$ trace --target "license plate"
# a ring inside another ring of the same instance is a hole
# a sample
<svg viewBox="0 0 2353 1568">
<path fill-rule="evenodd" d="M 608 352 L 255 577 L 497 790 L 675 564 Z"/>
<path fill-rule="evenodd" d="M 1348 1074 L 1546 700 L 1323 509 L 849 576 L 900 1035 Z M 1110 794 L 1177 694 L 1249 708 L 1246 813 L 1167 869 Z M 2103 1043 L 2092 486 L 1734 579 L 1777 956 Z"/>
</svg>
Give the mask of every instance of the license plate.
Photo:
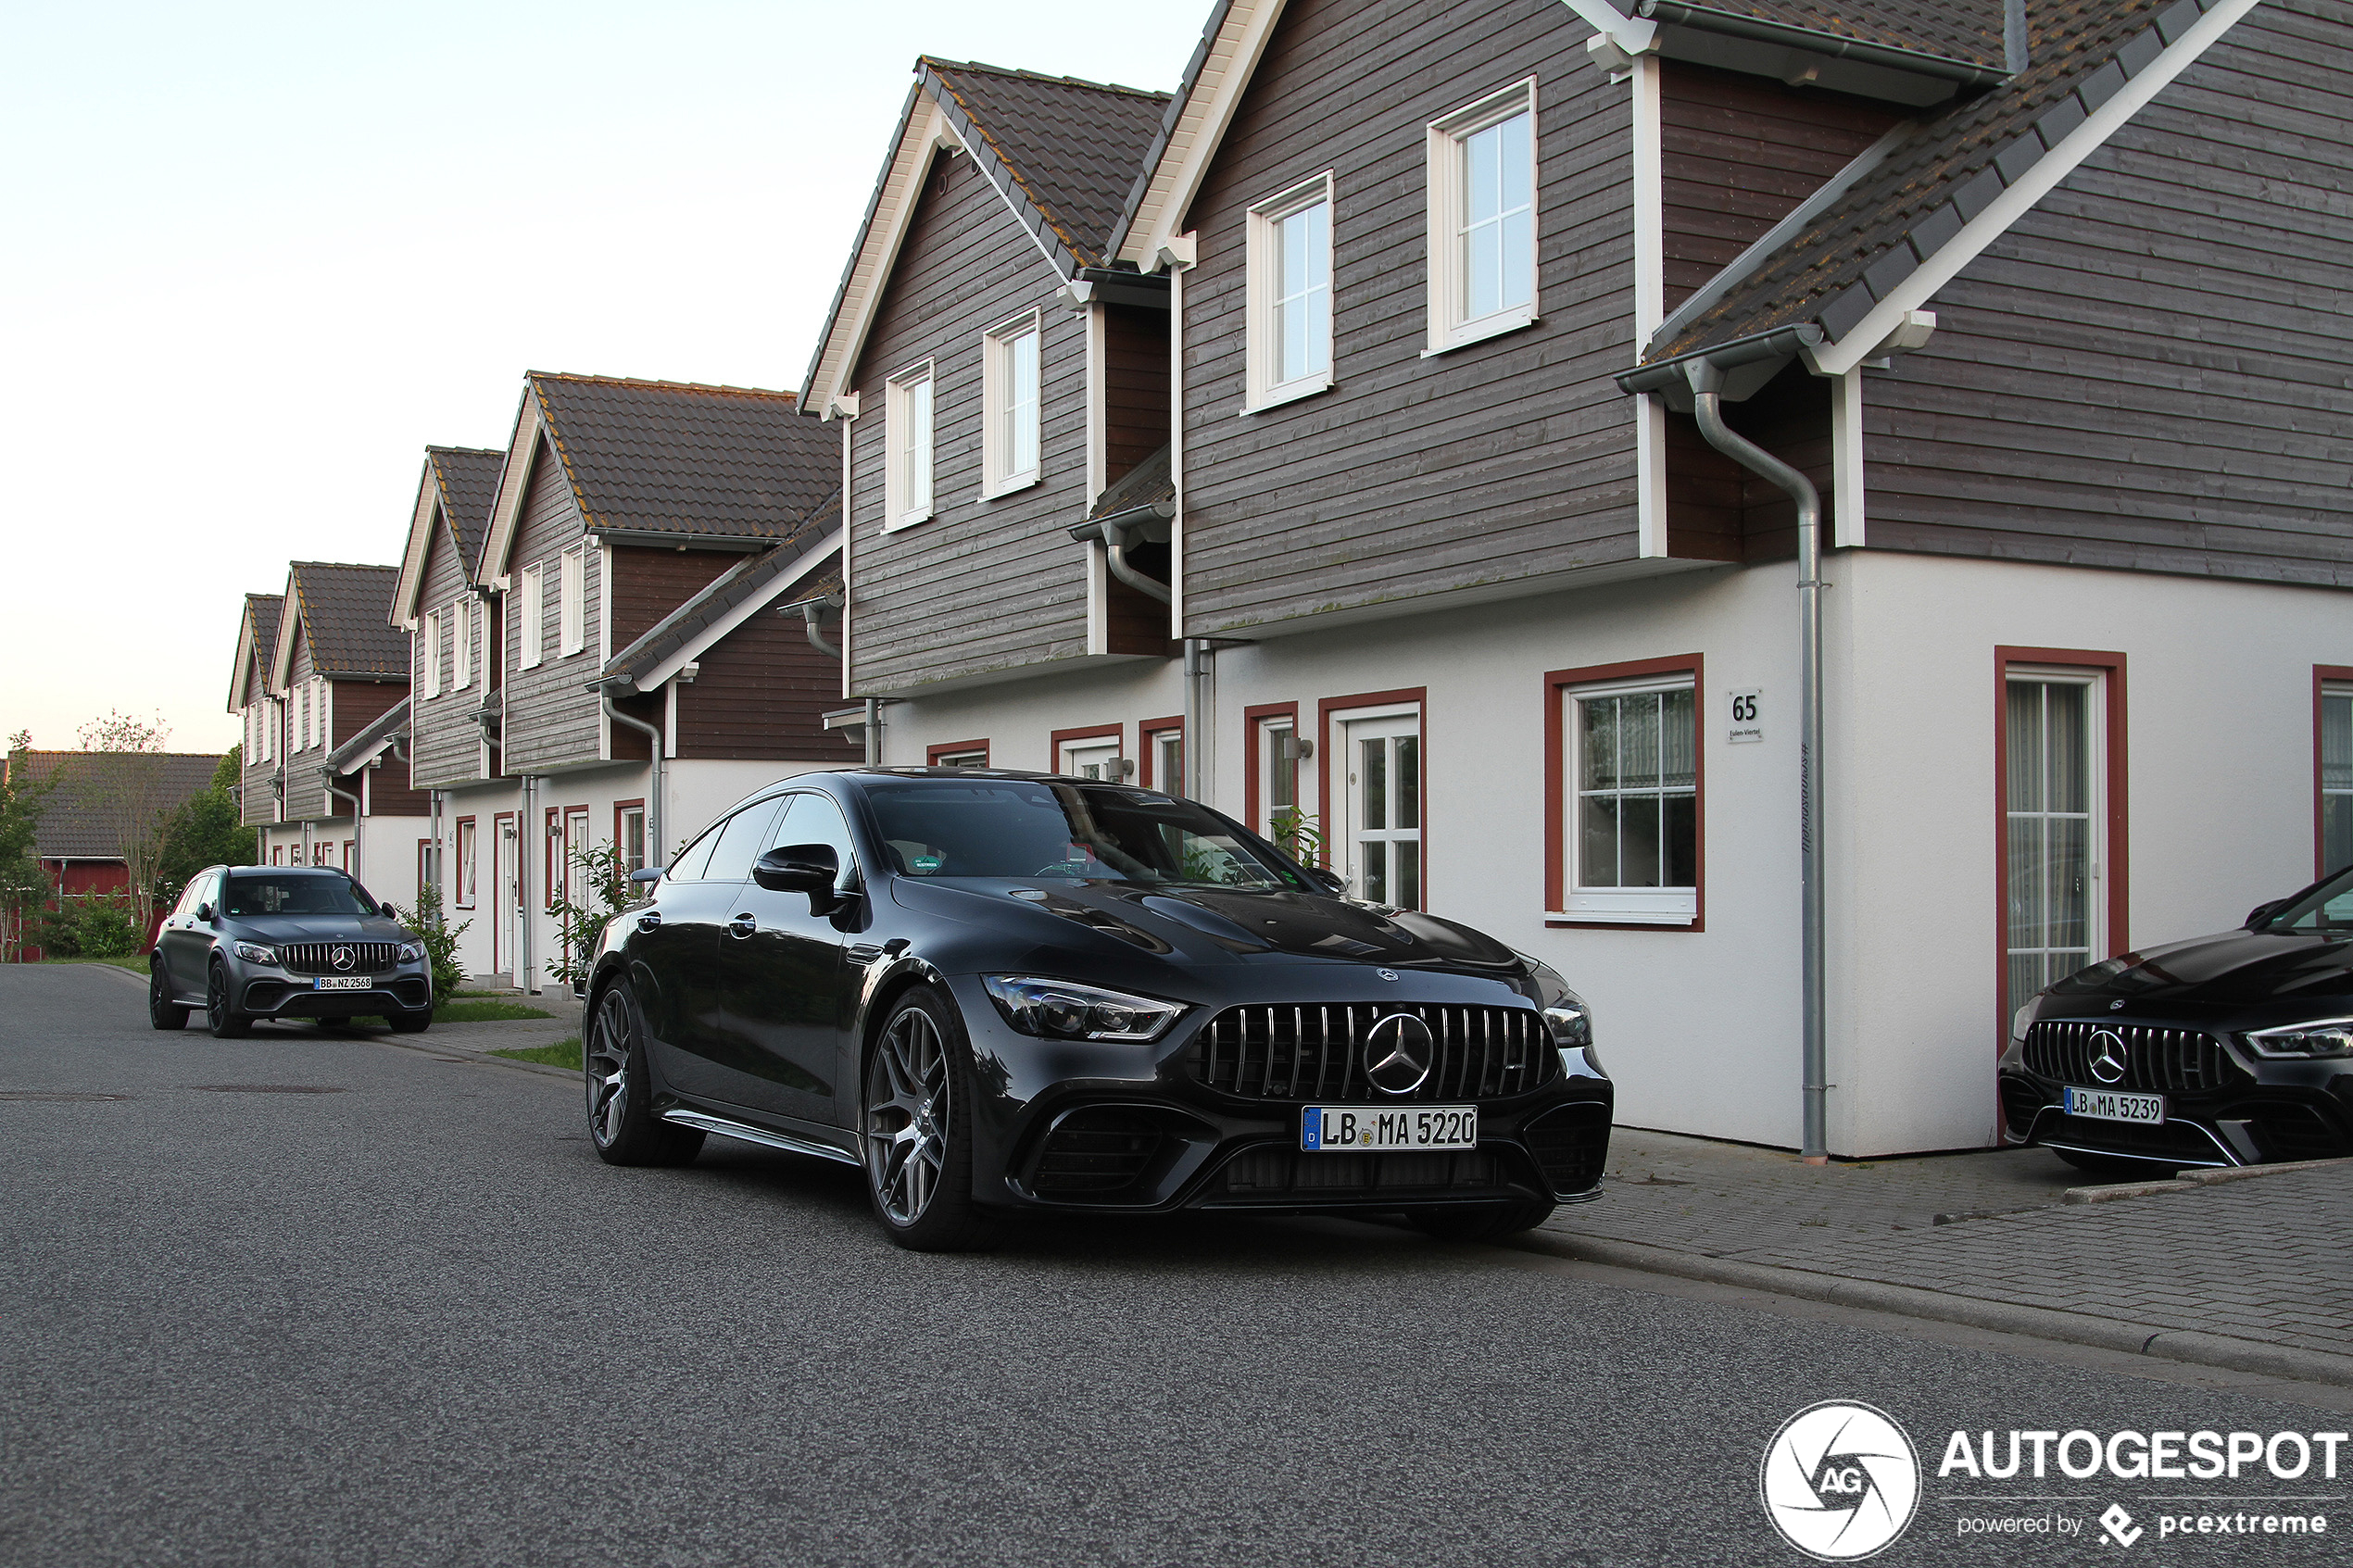
<svg viewBox="0 0 2353 1568">
<path fill-rule="evenodd" d="M 1478 1114 L 1476 1107 L 1448 1106 L 1419 1108 L 1310 1107 L 1303 1111 L 1301 1148 L 1312 1152 L 1343 1152 L 1476 1148 L 1478 1145 Z"/>
<path fill-rule="evenodd" d="M 314 979 L 314 989 L 318 991 L 367 991 L 373 987 L 372 978 L 365 976 L 321 976 Z"/>
<path fill-rule="evenodd" d="M 2132 1123 L 2162 1124 L 2166 1120 L 2164 1097 L 2160 1096 L 2070 1086 L 2066 1089 L 2065 1111 L 2070 1115 Z"/>
</svg>

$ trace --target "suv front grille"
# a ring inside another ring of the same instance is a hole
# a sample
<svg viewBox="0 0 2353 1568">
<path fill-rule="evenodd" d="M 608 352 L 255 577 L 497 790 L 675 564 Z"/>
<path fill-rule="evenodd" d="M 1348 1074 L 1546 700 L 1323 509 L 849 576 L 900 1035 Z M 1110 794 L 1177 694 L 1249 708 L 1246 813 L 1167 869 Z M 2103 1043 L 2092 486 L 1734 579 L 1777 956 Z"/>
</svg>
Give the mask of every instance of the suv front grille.
<svg viewBox="0 0 2353 1568">
<path fill-rule="evenodd" d="M 1531 1008 L 1469 1005 L 1355 1003 L 1237 1006 L 1221 1012 L 1205 1026 L 1188 1057 L 1187 1067 L 1207 1088 L 1247 1098 L 1282 1100 L 1315 1099 L 1452 1102 L 1516 1095 L 1542 1085 L 1559 1073 L 1559 1058 L 1542 1017 Z M 1377 1095 L 1366 1076 L 1364 1042 L 1376 1022 L 1399 1012 L 1417 1016 L 1429 1029 L 1435 1052 L 1431 1071 L 1420 1085 L 1404 1096 Z"/>
<path fill-rule="evenodd" d="M 290 972 L 313 975 L 371 974 L 395 968 L 398 944 L 385 942 L 281 944 L 277 948 L 282 967 Z M 352 956 L 347 963 L 340 964 L 335 961 L 336 953 L 346 951 Z"/>
<path fill-rule="evenodd" d="M 2213 1090 L 2246 1078 L 2215 1038 L 2199 1031 L 2117 1022 L 2052 1021 L 2031 1025 L 2022 1057 L 2029 1072 L 2067 1084 L 2147 1092 L 2196 1093 Z M 2126 1067 L 2122 1078 L 2111 1085 L 2092 1072 L 2092 1063 L 2109 1044 L 2097 1036 L 2115 1035 Z"/>
</svg>

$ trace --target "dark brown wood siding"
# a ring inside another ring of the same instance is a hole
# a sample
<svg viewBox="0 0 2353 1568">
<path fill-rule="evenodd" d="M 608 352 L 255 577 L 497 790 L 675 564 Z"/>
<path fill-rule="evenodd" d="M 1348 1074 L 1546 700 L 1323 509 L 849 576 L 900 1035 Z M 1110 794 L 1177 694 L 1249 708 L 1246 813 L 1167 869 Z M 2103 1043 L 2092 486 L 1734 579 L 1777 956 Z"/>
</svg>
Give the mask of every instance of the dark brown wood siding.
<svg viewBox="0 0 2353 1568">
<path fill-rule="evenodd" d="M 450 689 L 452 632 L 447 617 L 451 606 L 468 597 L 468 574 L 443 521 L 436 515 L 422 573 L 418 631 L 411 638 L 411 690 L 417 696 L 412 708 L 411 777 L 419 789 L 444 788 L 480 781 L 484 776 L 481 728 L 470 716 L 497 686 L 493 670 L 477 670 L 473 682 L 462 691 Z M 424 646 L 422 616 L 435 610 L 443 612 L 434 656 L 441 671 L 438 696 L 424 698 L 427 651 Z M 495 645 L 495 635 L 484 637 L 476 649 L 480 658 L 484 645 Z"/>
<path fill-rule="evenodd" d="M 1588 28 L 1556 0 L 1472 0 L 1446 6 L 1402 6 L 1380 0 L 1291 0 L 1187 219 L 1202 259 L 1183 279 L 1187 631 L 1198 635 L 1631 558 L 1638 555 L 1634 409 L 1608 378 L 1631 362 L 1634 338 L 1630 112 L 1628 91 L 1587 61 Z M 1426 123 L 1532 73 L 1539 100 L 1539 322 L 1521 331 L 1427 358 Z M 1242 417 L 1246 207 L 1329 168 L 1336 174 L 1334 386 L 1329 392 Z"/>
<path fill-rule="evenodd" d="M 697 680 L 677 689 L 680 759 L 854 760 L 841 735 L 824 731 L 821 718 L 826 710 L 842 706 L 840 661 L 817 651 L 808 641 L 804 623 L 798 615 L 788 620 L 771 608 L 756 612 L 699 656 Z M 774 603 L 781 606 L 811 596 L 830 564 L 779 594 Z"/>
<path fill-rule="evenodd" d="M 1167 310 L 1112 305 L 1103 307 L 1103 332 L 1106 483 L 1114 483 L 1170 441 L 1170 315 Z"/>
<path fill-rule="evenodd" d="M 1749 563 L 1791 558 L 1796 554 L 1796 508 L 1786 493 L 1707 445 L 1690 415 L 1667 416 L 1667 552 L 1672 558 Z M 1831 383 L 1793 363 L 1747 401 L 1725 406 L 1725 422 L 1737 433 L 1806 473 L 1821 495 L 1826 527 L 1835 527 L 1831 419 Z"/>
<path fill-rule="evenodd" d="M 612 648 L 615 654 L 629 646 L 724 573 L 747 558 L 742 553 L 614 546 L 610 556 L 612 577 Z"/>
<path fill-rule="evenodd" d="M 407 687 L 397 682 L 334 681 L 330 712 L 333 734 L 331 747 L 336 749 L 348 743 L 408 695 Z M 424 815 L 430 809 L 425 792 L 409 788 L 401 768 L 387 755 L 383 766 L 372 770 L 368 794 L 369 813 L 375 816 Z M 360 788 L 355 778 L 338 786 L 357 795 Z M 341 814 L 350 809 L 346 802 L 332 802 L 333 813 Z"/>
<path fill-rule="evenodd" d="M 507 641 L 503 684 L 503 767 L 508 773 L 520 774 L 596 761 L 599 757 L 601 704 L 586 688 L 599 670 L 599 552 L 592 544 L 586 550 L 583 651 L 564 656 L 560 634 L 560 587 L 562 553 L 583 539 L 582 521 L 557 457 L 544 438 L 522 505 L 517 534 L 510 558 L 510 587 L 505 595 L 504 635 Z M 542 567 L 542 660 L 535 669 L 522 668 L 521 619 L 523 571 L 535 563 Z"/>
<path fill-rule="evenodd" d="M 1088 604 L 1085 553 L 1064 532 L 1083 517 L 1087 503 L 1086 328 L 1054 299 L 1062 280 L 970 157 L 941 154 L 927 177 L 855 374 L 862 415 L 853 427 L 850 648 L 857 691 L 904 691 L 932 682 L 1085 654 Z M 1041 307 L 1041 482 L 1029 489 L 982 501 L 982 333 L 1019 310 Z M 884 534 L 887 378 L 925 358 L 934 361 L 936 511 L 926 523 Z"/>
<path fill-rule="evenodd" d="M 1764 78 L 1664 60 L 1661 68 L 1662 218 L 1666 307 L 1671 311 L 1904 117 L 1889 107 L 1812 90 L 1790 88 Z"/>
<path fill-rule="evenodd" d="M 2345 369 L 2353 358 L 2353 216 L 2345 176 L 2353 157 L 2353 12 L 2340 0 L 2271 0 L 2255 10 L 1932 300 L 1941 325 L 1931 344 L 1865 381 L 1869 544 L 1901 549 L 2353 587 L 2353 415 Z"/>
</svg>

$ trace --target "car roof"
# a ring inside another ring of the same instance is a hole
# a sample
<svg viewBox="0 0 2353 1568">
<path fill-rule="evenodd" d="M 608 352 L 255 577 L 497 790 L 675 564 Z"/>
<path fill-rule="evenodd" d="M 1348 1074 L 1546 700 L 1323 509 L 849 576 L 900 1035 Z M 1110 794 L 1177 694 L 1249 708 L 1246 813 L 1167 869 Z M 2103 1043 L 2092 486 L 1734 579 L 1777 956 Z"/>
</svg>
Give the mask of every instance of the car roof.
<svg viewBox="0 0 2353 1568">
<path fill-rule="evenodd" d="M 246 866 L 223 868 L 233 876 L 261 875 L 299 875 L 318 877 L 343 877 L 348 880 L 348 874 L 339 868 L 309 866 Z"/>
</svg>

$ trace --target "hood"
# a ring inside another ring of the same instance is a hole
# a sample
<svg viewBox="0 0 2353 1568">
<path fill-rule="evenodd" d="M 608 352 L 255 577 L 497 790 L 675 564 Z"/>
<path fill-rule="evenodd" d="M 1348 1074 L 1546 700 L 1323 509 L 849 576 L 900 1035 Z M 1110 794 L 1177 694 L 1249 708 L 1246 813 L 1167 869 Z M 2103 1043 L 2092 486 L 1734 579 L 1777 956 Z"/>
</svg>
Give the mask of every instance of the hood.
<svg viewBox="0 0 2353 1568">
<path fill-rule="evenodd" d="M 2048 997 L 2068 1004 L 2094 999 L 2206 1004 L 2238 1007 L 2319 1000 L 2353 994 L 2353 943 L 2305 934 L 2259 934 L 2241 931 L 2197 938 L 2127 954 L 2089 968 L 2050 988 Z"/>
<path fill-rule="evenodd" d="M 1244 891 L 1191 886 L 1160 887 L 1116 882 L 1041 883 L 990 879 L 921 880 L 895 878 L 892 896 L 907 908 L 988 925 L 1003 935 L 1025 935 L 1042 944 L 1096 947 L 1106 957 L 1140 951 L 1194 963 L 1321 960 L 1396 969 L 1462 971 L 1516 977 L 1526 967 L 1510 948 L 1474 929 L 1432 916 L 1335 897 L 1288 891 Z"/>
<path fill-rule="evenodd" d="M 407 941 L 412 935 L 399 922 L 383 916 L 303 914 L 248 917 L 235 917 L 233 922 L 240 933 L 256 940 L 273 943 L 358 941 Z"/>
</svg>

